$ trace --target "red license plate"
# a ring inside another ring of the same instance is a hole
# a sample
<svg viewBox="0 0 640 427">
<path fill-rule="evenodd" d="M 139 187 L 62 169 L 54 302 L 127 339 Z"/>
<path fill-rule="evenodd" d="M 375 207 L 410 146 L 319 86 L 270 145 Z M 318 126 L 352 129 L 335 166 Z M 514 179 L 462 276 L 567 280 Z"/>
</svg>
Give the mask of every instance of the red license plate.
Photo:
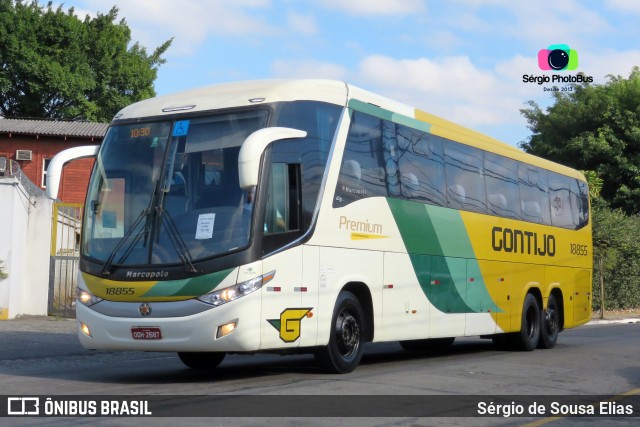
<svg viewBox="0 0 640 427">
<path fill-rule="evenodd" d="M 136 327 L 131 329 L 132 336 L 134 340 L 157 340 L 162 339 L 161 331 L 159 327 Z"/>
</svg>

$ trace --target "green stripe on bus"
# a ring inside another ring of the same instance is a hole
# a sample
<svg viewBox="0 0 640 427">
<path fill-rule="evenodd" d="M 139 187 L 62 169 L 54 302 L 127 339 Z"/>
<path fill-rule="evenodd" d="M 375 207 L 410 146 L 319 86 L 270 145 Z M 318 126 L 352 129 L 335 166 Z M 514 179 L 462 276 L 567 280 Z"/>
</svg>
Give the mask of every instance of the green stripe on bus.
<svg viewBox="0 0 640 427">
<path fill-rule="evenodd" d="M 382 108 L 376 105 L 360 101 L 356 99 L 350 99 L 347 106 L 351 109 L 362 112 L 381 119 L 393 122 L 398 124 L 403 125 L 426 132 L 430 132 L 431 126 L 430 124 L 416 119 L 415 118 L 396 113 Z"/>
<path fill-rule="evenodd" d="M 401 235 L 420 285 L 427 298 L 439 310 L 446 313 L 465 313 L 495 311 L 500 311 L 488 292 L 462 219 L 458 211 L 412 202 L 389 198 L 387 200 Z"/>
<path fill-rule="evenodd" d="M 150 289 L 143 297 L 158 297 L 171 296 L 175 297 L 184 296 L 198 296 L 206 294 L 214 289 L 235 269 L 231 268 L 224 270 L 209 274 L 200 276 L 189 279 L 159 282 Z"/>
</svg>

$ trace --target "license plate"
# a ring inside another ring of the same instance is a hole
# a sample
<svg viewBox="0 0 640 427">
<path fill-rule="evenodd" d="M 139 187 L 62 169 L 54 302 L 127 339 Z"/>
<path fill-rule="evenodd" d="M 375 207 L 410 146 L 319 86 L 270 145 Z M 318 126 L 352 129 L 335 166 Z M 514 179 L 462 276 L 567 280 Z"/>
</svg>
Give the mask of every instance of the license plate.
<svg viewBox="0 0 640 427">
<path fill-rule="evenodd" d="M 134 340 L 157 340 L 162 339 L 161 331 L 159 327 L 136 327 L 131 329 L 132 336 Z"/>
</svg>

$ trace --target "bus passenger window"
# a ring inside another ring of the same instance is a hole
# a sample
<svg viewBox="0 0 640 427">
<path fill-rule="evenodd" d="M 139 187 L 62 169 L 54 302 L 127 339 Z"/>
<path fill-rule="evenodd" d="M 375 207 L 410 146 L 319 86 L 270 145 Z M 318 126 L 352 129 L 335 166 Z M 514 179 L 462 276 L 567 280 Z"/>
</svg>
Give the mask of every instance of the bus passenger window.
<svg viewBox="0 0 640 427">
<path fill-rule="evenodd" d="M 399 154 L 399 163 L 401 191 L 401 197 L 414 201 L 440 206 L 446 206 L 444 167 L 442 149 L 442 138 L 417 130 L 405 128 L 403 132 L 411 132 L 411 142 L 408 148 Z"/>
<path fill-rule="evenodd" d="M 577 182 L 574 178 L 570 178 L 556 173 L 549 173 L 549 194 L 551 206 L 551 217 L 552 225 L 565 228 L 573 229 L 577 228 L 579 223 L 578 218 L 579 214 L 578 199 L 578 189 Z"/>
<path fill-rule="evenodd" d="M 484 166 L 486 177 L 487 200 L 489 212 L 496 215 L 512 218 L 520 219 L 520 199 L 518 183 L 518 163 L 514 160 L 501 156 L 490 153 L 485 153 Z"/>
<path fill-rule="evenodd" d="M 484 213 L 486 212 L 486 200 L 482 157 L 483 159 L 483 155 L 482 151 L 469 146 L 449 141 L 447 141 L 444 148 L 446 177 L 448 190 L 449 206 L 455 209 L 460 209 Z"/>
<path fill-rule="evenodd" d="M 579 224 L 578 228 L 581 228 L 585 226 L 589 223 L 589 191 L 587 183 L 583 181 L 578 180 L 579 202 Z"/>
<path fill-rule="evenodd" d="M 463 186 L 459 184 L 450 184 L 448 187 L 448 191 L 449 197 L 459 205 L 464 207 L 466 200 L 466 192 Z"/>
<path fill-rule="evenodd" d="M 334 205 L 344 205 L 367 196 L 366 190 L 361 186 L 362 174 L 362 170 L 360 164 L 355 160 L 345 160 L 343 163 L 338 180 Z"/>
<path fill-rule="evenodd" d="M 410 200 L 417 200 L 420 196 L 420 189 L 421 185 L 417 177 L 414 173 L 410 172 L 401 173 L 401 179 L 400 179 L 402 191 L 402 195 L 406 198 Z"/>
<path fill-rule="evenodd" d="M 524 220 L 549 225 L 551 225 L 550 209 L 547 182 L 547 171 L 536 167 L 520 163 L 518 171 L 518 178 L 520 190 L 520 203 L 522 218 Z"/>
<path fill-rule="evenodd" d="M 360 199 L 379 196 L 386 197 L 388 193 L 386 179 L 391 167 L 385 164 L 385 153 L 383 152 L 381 130 L 381 119 L 354 111 L 338 180 L 335 190 L 333 204 L 335 208 L 345 206 Z"/>
</svg>

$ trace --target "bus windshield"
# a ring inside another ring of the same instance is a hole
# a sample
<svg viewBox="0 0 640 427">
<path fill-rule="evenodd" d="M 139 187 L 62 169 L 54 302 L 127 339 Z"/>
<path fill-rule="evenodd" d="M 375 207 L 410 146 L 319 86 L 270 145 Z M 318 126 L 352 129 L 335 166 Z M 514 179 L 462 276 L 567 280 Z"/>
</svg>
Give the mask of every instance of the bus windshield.
<svg viewBox="0 0 640 427">
<path fill-rule="evenodd" d="M 184 264 L 193 270 L 192 262 L 243 248 L 249 244 L 253 206 L 252 193 L 239 188 L 238 157 L 241 144 L 253 132 L 268 125 L 269 113 L 265 108 L 182 120 L 115 125 L 109 129 L 99 152 L 87 195 L 84 219 L 83 256 L 105 264 L 105 274 L 110 265 Z"/>
</svg>

